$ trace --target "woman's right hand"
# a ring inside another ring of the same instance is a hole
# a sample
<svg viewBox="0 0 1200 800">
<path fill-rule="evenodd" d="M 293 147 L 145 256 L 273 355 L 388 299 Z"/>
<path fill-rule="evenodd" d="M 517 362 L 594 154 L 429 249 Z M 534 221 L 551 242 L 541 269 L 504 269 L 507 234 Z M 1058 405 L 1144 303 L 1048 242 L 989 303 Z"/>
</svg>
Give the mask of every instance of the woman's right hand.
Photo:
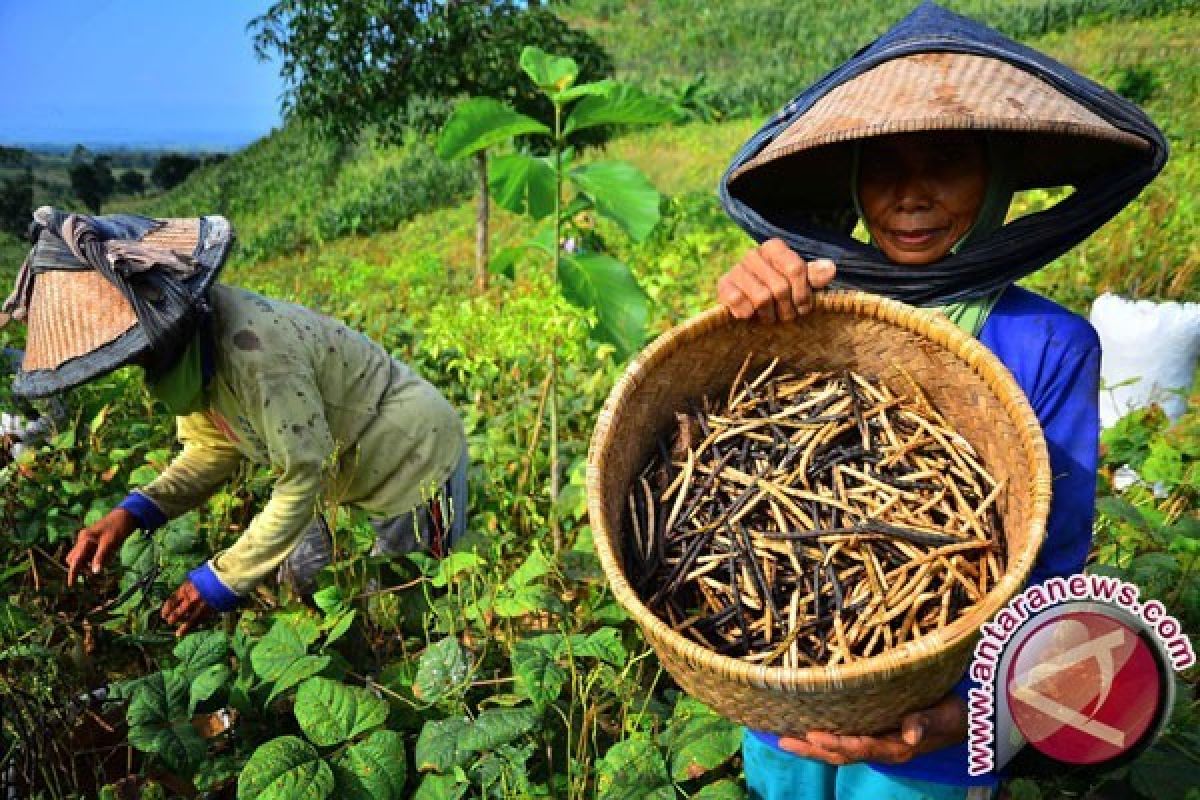
<svg viewBox="0 0 1200 800">
<path fill-rule="evenodd" d="M 68 567 L 68 586 L 73 585 L 77 575 L 83 574 L 85 567 L 90 564 L 90 571 L 94 574 L 98 574 L 111 556 L 137 527 L 137 521 L 130 512 L 122 508 L 116 508 L 92 525 L 79 531 L 75 544 L 66 557 L 66 563 Z"/>
<path fill-rule="evenodd" d="M 807 262 L 792 250 L 780 239 L 771 239 L 747 252 L 737 265 L 718 280 L 718 301 L 738 319 L 749 319 L 756 316 L 767 321 L 789 321 L 812 310 L 812 291 L 826 287 L 834 278 L 836 271 L 834 263 L 826 258 Z"/>
</svg>

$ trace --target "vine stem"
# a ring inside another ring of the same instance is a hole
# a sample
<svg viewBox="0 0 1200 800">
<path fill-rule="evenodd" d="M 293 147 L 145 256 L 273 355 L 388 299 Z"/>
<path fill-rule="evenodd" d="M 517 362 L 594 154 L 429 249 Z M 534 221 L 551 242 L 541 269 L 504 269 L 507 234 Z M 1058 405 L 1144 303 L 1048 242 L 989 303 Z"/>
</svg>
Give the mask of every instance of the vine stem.
<svg viewBox="0 0 1200 800">
<path fill-rule="evenodd" d="M 557 353 L 558 339 L 556 335 L 552 344 L 550 370 L 550 390 L 549 394 L 551 451 L 550 458 L 550 523 L 554 554 L 559 554 L 563 547 L 563 538 L 557 510 L 557 501 L 559 493 L 559 448 L 557 394 Z M 563 180 L 562 167 L 563 140 L 562 129 L 562 105 L 556 100 L 554 104 L 554 141 L 556 186 L 555 191 L 553 254 L 554 280 L 559 281 L 561 259 L 562 203 Z"/>
</svg>

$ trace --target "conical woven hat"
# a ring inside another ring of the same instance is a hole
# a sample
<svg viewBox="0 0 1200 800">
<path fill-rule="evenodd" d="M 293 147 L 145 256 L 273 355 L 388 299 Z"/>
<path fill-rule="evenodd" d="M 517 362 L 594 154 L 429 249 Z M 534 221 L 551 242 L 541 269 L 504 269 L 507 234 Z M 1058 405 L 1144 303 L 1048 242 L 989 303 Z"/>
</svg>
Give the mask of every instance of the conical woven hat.
<svg viewBox="0 0 1200 800">
<path fill-rule="evenodd" d="M 889 60 L 829 91 L 754 157 L 734 171 L 731 181 L 788 158 L 789 174 L 829 175 L 835 161 L 842 172 L 845 150 L 821 150 L 830 145 L 882 135 L 937 130 L 1001 131 L 1035 138 L 1037 146 L 1025 149 L 1024 163 L 1012 165 L 1022 188 L 1070 184 L 1127 148 L 1146 149 L 1148 145 L 1141 137 L 1122 131 L 1033 74 L 998 59 L 961 53 L 925 52 Z"/>
<path fill-rule="evenodd" d="M 56 369 L 71 360 L 90 353 L 116 340 L 136 326 L 138 321 L 131 304 L 104 276 L 94 270 L 61 269 L 40 271 L 34 284 L 27 320 L 27 343 L 21 369 L 26 372 Z M 199 219 L 163 219 L 163 226 L 146 234 L 141 241 L 146 244 L 192 255 L 199 241 Z"/>
<path fill-rule="evenodd" d="M 145 365 L 160 368 L 174 358 L 178 342 L 189 335 L 197 315 L 205 306 L 206 293 L 220 271 L 233 244 L 233 231 L 226 218 L 214 215 L 195 218 L 155 219 L 133 215 L 80 217 L 44 206 L 33 215 L 39 227 L 36 241 L 5 309 L 28 324 L 24 359 L 13 383 L 13 394 L 27 398 L 42 397 L 69 389 L 148 355 Z M 84 238 L 68 245 L 68 227 L 85 224 L 88 241 L 102 245 L 101 253 L 80 251 Z M 98 268 L 106 262 L 113 267 L 106 272 Z"/>
</svg>

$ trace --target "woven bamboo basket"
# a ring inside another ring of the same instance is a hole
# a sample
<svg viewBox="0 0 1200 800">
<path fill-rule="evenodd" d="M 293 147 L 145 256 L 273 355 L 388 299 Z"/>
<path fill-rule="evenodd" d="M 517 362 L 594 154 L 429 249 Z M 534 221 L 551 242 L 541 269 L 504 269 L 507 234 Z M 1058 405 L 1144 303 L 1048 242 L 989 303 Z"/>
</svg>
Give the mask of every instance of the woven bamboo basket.
<svg viewBox="0 0 1200 800">
<path fill-rule="evenodd" d="M 790 323 L 739 322 L 721 307 L 708 311 L 662 335 L 632 362 L 607 399 L 591 441 L 587 474 L 588 511 L 598 554 L 617 601 L 635 618 L 664 666 L 684 690 L 722 714 L 754 729 L 797 735 L 809 729 L 868 735 L 896 728 L 903 714 L 933 705 L 965 674 L 980 628 L 1024 586 L 1044 536 L 1051 493 L 1051 476 L 1044 438 L 1034 413 L 1012 376 L 992 353 L 939 314 L 859 292 L 827 292 L 817 295 L 814 312 Z M 755 354 L 750 374 L 777 356 L 797 370 L 849 368 L 887 384 L 894 392 L 911 392 L 912 381 L 980 455 L 985 467 L 1006 486 L 997 503 L 1007 550 L 1006 573 L 977 606 L 948 626 L 895 649 L 844 666 L 798 668 L 766 667 L 719 655 L 673 631 L 644 605 L 623 572 L 623 511 L 630 482 L 649 457 L 658 433 L 669 430 L 676 412 L 692 400 L 726 391 L 749 352 Z"/>
</svg>

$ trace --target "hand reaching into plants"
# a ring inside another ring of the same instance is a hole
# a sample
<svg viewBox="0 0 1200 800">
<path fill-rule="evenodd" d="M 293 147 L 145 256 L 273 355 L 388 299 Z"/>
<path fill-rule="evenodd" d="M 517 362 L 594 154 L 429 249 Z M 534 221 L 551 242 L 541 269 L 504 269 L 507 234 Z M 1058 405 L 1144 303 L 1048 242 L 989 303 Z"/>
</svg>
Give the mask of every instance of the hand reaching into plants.
<svg viewBox="0 0 1200 800">
<path fill-rule="evenodd" d="M 811 290 L 824 288 L 833 280 L 836 270 L 834 263 L 824 258 L 807 262 L 779 239 L 770 239 L 761 245 L 748 251 L 737 265 L 718 280 L 718 301 L 738 319 L 748 319 L 755 316 L 768 321 L 789 321 L 812 310 Z"/>
<path fill-rule="evenodd" d="M 73 585 L 77 575 L 86 574 L 85 566 L 90 564 L 91 574 L 98 574 L 112 555 L 137 527 L 137 522 L 131 513 L 124 509 L 116 508 L 92 525 L 84 528 L 77 535 L 76 543 L 65 558 L 68 569 L 67 585 Z"/>
<path fill-rule="evenodd" d="M 794 754 L 836 765 L 842 765 L 863 761 L 871 761 L 896 764 L 906 762 L 919 755 L 959 743 L 965 739 L 967 731 L 967 712 L 965 703 L 953 692 L 930 708 L 910 713 L 902 719 L 899 731 L 875 736 L 848 736 L 811 730 L 802 738 L 781 737 L 778 744 L 781 748 Z"/>
<path fill-rule="evenodd" d="M 167 599 L 162 608 L 161 612 L 164 619 L 169 625 L 177 626 L 176 631 L 177 637 L 181 637 L 191 630 L 212 612 L 212 608 L 204 601 L 199 592 L 190 580 L 185 580 L 175 592 Z"/>
</svg>

